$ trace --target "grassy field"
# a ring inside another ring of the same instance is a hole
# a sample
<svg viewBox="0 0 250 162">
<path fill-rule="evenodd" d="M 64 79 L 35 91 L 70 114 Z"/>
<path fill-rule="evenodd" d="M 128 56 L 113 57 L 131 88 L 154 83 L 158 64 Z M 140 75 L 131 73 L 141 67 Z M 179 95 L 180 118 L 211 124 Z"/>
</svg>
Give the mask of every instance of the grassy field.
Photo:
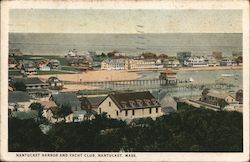
<svg viewBox="0 0 250 162">
<path fill-rule="evenodd" d="M 26 55 L 22 56 L 24 58 L 22 59 L 31 60 L 35 60 L 31 58 L 35 57 L 39 58 L 40 57 L 46 59 L 55 59 L 59 60 L 61 65 L 63 66 L 67 66 L 69 62 L 70 61 L 66 58 L 58 56 L 50 56 L 44 55 L 46 56 L 42 55 Z"/>
<path fill-rule="evenodd" d="M 58 74 L 72 74 L 70 72 L 56 71 L 37 71 L 37 75 L 45 75 Z"/>
</svg>

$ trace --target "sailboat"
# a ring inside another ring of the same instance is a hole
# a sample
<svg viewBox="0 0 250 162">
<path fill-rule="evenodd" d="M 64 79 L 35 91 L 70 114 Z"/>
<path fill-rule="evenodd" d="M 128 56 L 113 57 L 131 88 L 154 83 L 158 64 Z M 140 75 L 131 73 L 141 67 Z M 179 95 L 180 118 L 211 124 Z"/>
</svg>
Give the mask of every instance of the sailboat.
<svg viewBox="0 0 250 162">
<path fill-rule="evenodd" d="M 192 77 L 190 77 L 189 81 L 192 82 L 194 81 Z"/>
</svg>

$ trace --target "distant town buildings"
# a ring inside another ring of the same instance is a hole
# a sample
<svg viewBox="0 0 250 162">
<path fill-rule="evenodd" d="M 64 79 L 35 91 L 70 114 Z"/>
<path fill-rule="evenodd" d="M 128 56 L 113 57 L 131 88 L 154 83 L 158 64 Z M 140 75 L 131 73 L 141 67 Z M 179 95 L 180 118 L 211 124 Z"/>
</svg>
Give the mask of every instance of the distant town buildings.
<svg viewBox="0 0 250 162">
<path fill-rule="evenodd" d="M 150 92 L 146 91 L 144 92 L 123 93 L 121 93 L 109 94 L 99 106 L 98 109 L 98 114 L 105 113 L 107 113 L 107 116 L 111 118 L 120 119 L 122 120 L 140 118 L 146 118 L 148 117 L 155 118 L 160 116 L 163 115 L 161 111 L 161 106 L 159 102 L 157 100 Z"/>
<path fill-rule="evenodd" d="M 23 60 L 21 68 L 21 73 L 28 76 L 28 75 L 32 75 L 37 74 L 37 68 L 35 63 L 31 61 L 25 60 Z"/>
<path fill-rule="evenodd" d="M 164 63 L 165 67 L 170 68 L 176 68 L 181 66 L 181 64 L 179 60 L 175 59 L 167 59 Z"/>
<path fill-rule="evenodd" d="M 223 58 L 220 62 L 220 66 L 237 66 L 237 62 L 232 58 Z"/>
<path fill-rule="evenodd" d="M 185 60 L 190 57 L 191 57 L 191 52 L 178 52 L 177 54 L 177 58 L 180 62 L 183 66 Z"/>
<path fill-rule="evenodd" d="M 108 59 L 104 60 L 101 64 L 101 70 L 127 70 L 129 67 L 129 63 L 128 59 Z"/>
<path fill-rule="evenodd" d="M 185 60 L 184 61 L 184 66 L 193 67 L 207 67 L 208 65 L 209 64 L 205 61 L 205 57 L 201 56 L 194 56 L 190 57 Z"/>
<path fill-rule="evenodd" d="M 77 67 L 83 69 L 90 69 L 91 67 L 91 63 L 84 57 L 80 58 L 76 58 L 72 59 L 69 63 L 69 66 Z"/>
<path fill-rule="evenodd" d="M 160 60 L 150 59 L 105 59 L 101 64 L 101 69 L 104 70 L 131 70 L 148 69 L 152 69 L 163 68 L 163 65 L 162 65 Z"/>
</svg>

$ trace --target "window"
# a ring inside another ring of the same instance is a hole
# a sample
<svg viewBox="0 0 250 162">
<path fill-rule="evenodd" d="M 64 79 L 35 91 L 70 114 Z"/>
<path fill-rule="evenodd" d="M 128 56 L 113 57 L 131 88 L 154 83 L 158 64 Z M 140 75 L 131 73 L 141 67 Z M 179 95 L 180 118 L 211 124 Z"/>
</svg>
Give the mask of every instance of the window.
<svg viewBox="0 0 250 162">
<path fill-rule="evenodd" d="M 119 112 L 117 110 L 116 113 L 117 117 L 119 114 Z"/>
<path fill-rule="evenodd" d="M 128 111 L 126 109 L 125 114 L 125 116 L 128 116 Z"/>
<path fill-rule="evenodd" d="M 132 115 L 135 115 L 135 110 L 132 110 Z"/>
<path fill-rule="evenodd" d="M 99 114 L 103 113 L 101 112 L 101 108 L 99 108 Z"/>
<path fill-rule="evenodd" d="M 149 112 L 150 115 L 152 113 L 152 109 L 150 107 Z"/>
<path fill-rule="evenodd" d="M 111 102 L 109 100 L 109 107 L 111 107 Z"/>
<path fill-rule="evenodd" d="M 158 113 L 158 108 L 156 108 L 156 113 Z"/>
</svg>

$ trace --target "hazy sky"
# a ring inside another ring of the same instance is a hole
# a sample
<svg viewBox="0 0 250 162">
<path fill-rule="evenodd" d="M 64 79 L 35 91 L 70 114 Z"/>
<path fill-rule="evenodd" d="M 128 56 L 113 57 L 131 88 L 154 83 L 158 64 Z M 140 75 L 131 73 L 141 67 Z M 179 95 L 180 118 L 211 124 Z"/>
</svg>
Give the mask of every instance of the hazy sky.
<svg viewBox="0 0 250 162">
<path fill-rule="evenodd" d="M 142 31 L 145 33 L 174 33 L 178 32 L 185 33 L 242 33 L 242 12 L 239 10 L 67 10 L 59 9 L 55 10 L 41 9 L 14 9 L 10 11 L 10 32 L 33 33 L 137 33 Z"/>
</svg>

